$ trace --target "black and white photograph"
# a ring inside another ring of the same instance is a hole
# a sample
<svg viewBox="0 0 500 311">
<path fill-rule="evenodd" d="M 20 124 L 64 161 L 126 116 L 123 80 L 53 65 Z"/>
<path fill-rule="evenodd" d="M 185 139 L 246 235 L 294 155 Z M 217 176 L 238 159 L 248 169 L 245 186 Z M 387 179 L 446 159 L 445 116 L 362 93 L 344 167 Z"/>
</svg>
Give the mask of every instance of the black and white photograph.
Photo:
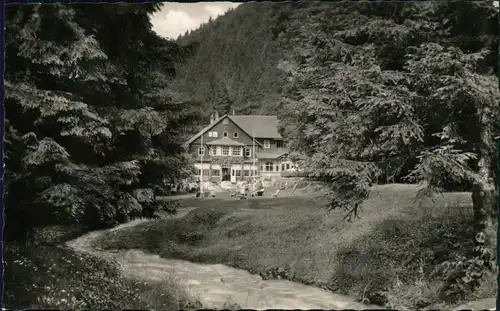
<svg viewBox="0 0 500 311">
<path fill-rule="evenodd" d="M 4 210 L 3 249 L 4 289 L 2 307 L 9 310 L 29 308 L 76 310 L 318 309 L 495 310 L 497 291 L 497 201 L 500 167 L 499 1 L 450 1 L 298 1 L 292 2 L 92 3 L 9 4 L 5 5 L 4 142 Z"/>
</svg>

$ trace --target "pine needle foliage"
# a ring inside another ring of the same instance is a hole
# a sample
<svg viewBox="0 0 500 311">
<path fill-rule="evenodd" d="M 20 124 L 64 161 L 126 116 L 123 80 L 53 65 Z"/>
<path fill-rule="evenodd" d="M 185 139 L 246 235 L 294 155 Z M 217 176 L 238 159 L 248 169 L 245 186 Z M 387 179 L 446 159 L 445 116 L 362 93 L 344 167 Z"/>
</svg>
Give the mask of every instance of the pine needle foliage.
<svg viewBox="0 0 500 311">
<path fill-rule="evenodd" d="M 161 38 L 152 31 L 149 15 L 159 9 L 158 5 L 101 5 L 98 11 L 94 5 L 69 6 L 62 4 L 47 5 L 9 6 L 6 10 L 7 27 L 6 32 L 6 167 L 6 236 L 15 239 L 29 239 L 34 227 L 52 224 L 72 224 L 90 228 L 100 228 L 126 221 L 131 218 L 153 214 L 162 207 L 153 200 L 156 195 L 166 193 L 165 183 L 178 181 L 189 174 L 190 159 L 183 154 L 182 142 L 189 133 L 189 125 L 199 119 L 195 101 L 188 96 L 170 89 L 171 80 L 175 75 L 174 64 L 183 60 L 189 55 L 187 50 L 170 41 Z"/>
</svg>

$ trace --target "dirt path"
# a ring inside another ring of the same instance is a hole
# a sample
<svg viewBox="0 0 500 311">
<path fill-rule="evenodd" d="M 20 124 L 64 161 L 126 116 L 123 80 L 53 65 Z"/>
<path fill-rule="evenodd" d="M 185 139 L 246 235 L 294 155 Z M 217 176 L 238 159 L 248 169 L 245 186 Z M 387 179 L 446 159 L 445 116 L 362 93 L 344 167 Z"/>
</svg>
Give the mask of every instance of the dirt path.
<svg viewBox="0 0 500 311">
<path fill-rule="evenodd" d="M 136 278 L 145 281 L 154 281 L 173 277 L 179 280 L 187 286 L 189 292 L 199 299 L 204 308 L 220 308 L 229 301 L 238 305 L 242 308 L 263 309 L 364 309 L 371 307 L 357 303 L 350 297 L 334 294 L 313 286 L 309 286 L 284 280 L 262 280 L 259 276 L 250 274 L 246 271 L 229 267 L 221 264 L 209 265 L 199 264 L 181 260 L 167 259 L 137 250 L 114 252 L 100 250 L 92 248 L 92 241 L 108 231 L 99 231 L 87 234 L 67 243 L 71 247 L 78 251 L 89 253 L 100 257 L 116 259 L 122 266 L 124 276 Z M 139 224 L 149 220 L 138 220 L 113 229 L 114 230 Z M 173 217 L 183 217 L 190 209 L 186 209 Z"/>
</svg>

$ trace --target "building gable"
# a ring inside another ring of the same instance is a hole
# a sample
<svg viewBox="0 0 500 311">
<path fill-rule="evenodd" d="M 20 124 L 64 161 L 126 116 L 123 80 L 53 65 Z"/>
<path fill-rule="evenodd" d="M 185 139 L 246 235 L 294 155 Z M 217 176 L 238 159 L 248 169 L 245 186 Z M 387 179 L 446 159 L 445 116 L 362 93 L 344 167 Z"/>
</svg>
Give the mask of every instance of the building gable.
<svg viewBox="0 0 500 311">
<path fill-rule="evenodd" d="M 203 132 L 203 143 L 205 144 L 225 137 L 222 135 L 227 132 L 227 137 L 232 140 L 246 145 L 253 145 L 251 134 L 248 133 L 237 124 L 230 118 L 226 115 L 224 115 L 205 128 L 186 142 L 187 146 L 195 144 L 196 145 L 201 145 L 201 136 Z M 213 131 L 217 133 L 217 137 L 212 135 Z M 258 141 L 254 142 L 258 145 L 260 145 Z M 227 119 L 227 122 L 223 121 Z"/>
</svg>

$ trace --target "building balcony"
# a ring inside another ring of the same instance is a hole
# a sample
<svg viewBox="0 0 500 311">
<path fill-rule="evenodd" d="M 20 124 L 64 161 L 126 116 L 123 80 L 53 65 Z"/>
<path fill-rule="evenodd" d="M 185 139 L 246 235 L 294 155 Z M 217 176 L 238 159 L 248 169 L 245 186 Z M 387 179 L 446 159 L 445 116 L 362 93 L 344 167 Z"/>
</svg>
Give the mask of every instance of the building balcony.
<svg viewBox="0 0 500 311">
<path fill-rule="evenodd" d="M 198 161 L 204 160 L 203 161 L 203 162 L 210 163 L 226 164 L 239 163 L 251 163 L 253 162 L 253 158 L 251 157 L 237 156 L 228 155 L 230 156 L 224 156 L 216 155 L 218 156 L 210 155 L 206 155 L 202 157 L 198 156 Z"/>
</svg>

